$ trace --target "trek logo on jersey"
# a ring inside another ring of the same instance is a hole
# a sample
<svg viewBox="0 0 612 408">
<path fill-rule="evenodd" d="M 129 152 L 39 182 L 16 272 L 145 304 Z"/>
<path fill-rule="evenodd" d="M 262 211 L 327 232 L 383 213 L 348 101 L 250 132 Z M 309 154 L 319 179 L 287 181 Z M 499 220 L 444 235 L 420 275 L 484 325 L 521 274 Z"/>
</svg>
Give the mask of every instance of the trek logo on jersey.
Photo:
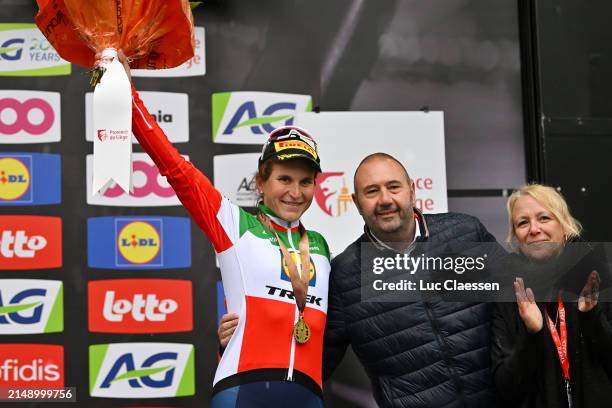
<svg viewBox="0 0 612 408">
<path fill-rule="evenodd" d="M 346 182 L 346 177 L 344 172 L 322 172 L 317 176 L 317 180 L 315 188 L 315 201 L 321 210 L 327 215 L 331 217 L 340 217 L 346 214 L 353 204 L 352 196 Z"/>
<path fill-rule="evenodd" d="M 159 269 L 186 268 L 191 266 L 191 248 L 190 219 L 182 217 L 162 217 L 144 216 L 142 217 L 101 217 L 88 219 L 88 266 L 94 268 L 121 269 Z"/>
<path fill-rule="evenodd" d="M 281 279 L 289 282 L 291 281 L 290 277 L 291 275 L 290 271 L 280 249 L 279 250 L 281 254 L 280 260 L 281 258 Z M 309 286 L 316 287 L 316 271 L 312 257 L 310 257 L 309 282 Z M 300 264 L 301 260 L 300 255 L 294 252 L 289 252 L 289 253 L 296 265 L 296 266 Z"/>
<path fill-rule="evenodd" d="M 0 388 L 59 388 L 64 387 L 64 357 L 63 346 L 58 345 L 38 344 L 0 344 Z"/>
<path fill-rule="evenodd" d="M 55 154 L 29 153 L 0 153 L 0 206 L 17 206 L 36 205 L 57 204 L 61 202 L 61 160 L 59 155 Z"/>
<path fill-rule="evenodd" d="M 49 280 L 19 279 L 0 279 L 0 334 L 32 334 L 56 332 L 63 332 L 63 285 L 61 281 Z"/>
<path fill-rule="evenodd" d="M 94 332 L 125 333 L 160 333 L 188 331 L 192 331 L 192 281 L 171 279 L 116 279 L 112 280 L 89 281 L 88 286 L 88 297 L 89 331 Z"/>
<path fill-rule="evenodd" d="M 101 189 L 99 193 L 94 195 L 92 191 L 93 173 L 93 155 L 87 155 L 86 160 L 86 177 L 87 203 L 91 205 L 119 206 L 132 207 L 177 206 L 181 204 L 174 191 L 167 181 L 165 177 L 161 176 L 158 169 L 149 156 L 145 153 L 132 153 L 133 185 L 133 192 L 129 193 L 124 192 L 117 184 L 113 182 Z M 188 160 L 188 156 L 183 156 Z"/>
<path fill-rule="evenodd" d="M 133 69 L 131 72 L 133 77 L 178 77 L 201 76 L 206 74 L 205 41 L 205 31 L 204 27 L 194 27 L 193 31 L 194 33 L 195 41 L 194 56 L 179 66 L 174 68 L 164 69 L 157 69 L 153 70 L 147 69 Z"/>
<path fill-rule="evenodd" d="M 60 217 L 15 215 L 0 215 L 0 270 L 58 268 L 62 266 L 62 223 Z"/>
<path fill-rule="evenodd" d="M 11 90 L 0 90 L 0 144 L 10 144 L 15 143 L 22 144 L 56 142 L 61 140 L 60 112 L 60 93 L 54 92 Z"/>
<path fill-rule="evenodd" d="M 221 143 L 263 144 L 267 139 L 267 135 L 276 128 L 285 125 L 292 125 L 294 117 L 297 113 L 312 111 L 312 98 L 308 95 L 261 92 L 226 92 L 213 94 L 212 98 L 213 122 L 213 142 Z"/>
<path fill-rule="evenodd" d="M 171 142 L 176 143 L 185 142 L 189 142 L 189 121 L 188 94 L 184 93 L 162 92 L 152 92 L 142 91 L 138 93 L 156 122 L 158 123 Z M 93 92 L 85 93 L 85 121 L 86 125 L 85 134 L 87 141 L 93 141 L 96 136 L 101 140 L 105 137 L 99 134 L 94 134 L 93 117 Z M 138 143 L 135 137 L 132 135 L 132 143 Z"/>
<path fill-rule="evenodd" d="M 94 397 L 121 398 L 156 398 L 189 396 L 195 394 L 194 370 L 194 348 L 192 344 L 169 343 L 115 343 L 89 346 L 90 387 L 90 395 Z"/>
<path fill-rule="evenodd" d="M 282 298 L 286 298 L 291 300 L 295 300 L 294 292 L 290 290 L 272 286 L 266 285 L 265 287 L 268 289 L 267 294 L 273 296 L 277 296 Z M 311 304 L 321 306 L 321 301 L 324 299 L 311 294 L 306 295 L 306 304 Z"/>
<path fill-rule="evenodd" d="M 43 76 L 68 75 L 72 72 L 70 63 L 62 59 L 43 35 L 34 23 L 0 23 L 0 76 Z"/>
</svg>

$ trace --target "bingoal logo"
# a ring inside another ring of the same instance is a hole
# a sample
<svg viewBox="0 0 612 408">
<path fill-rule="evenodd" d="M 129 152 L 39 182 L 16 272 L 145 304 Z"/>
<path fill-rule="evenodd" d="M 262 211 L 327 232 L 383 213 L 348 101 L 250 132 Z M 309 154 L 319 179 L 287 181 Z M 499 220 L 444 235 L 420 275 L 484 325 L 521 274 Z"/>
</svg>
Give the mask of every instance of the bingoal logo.
<svg viewBox="0 0 612 408">
<path fill-rule="evenodd" d="M 33 388 L 42 388 L 46 387 L 55 388 L 64 387 L 64 370 L 63 347 L 58 345 L 34 344 L 2 344 L 0 347 L 0 388 L 10 387 Z"/>
</svg>

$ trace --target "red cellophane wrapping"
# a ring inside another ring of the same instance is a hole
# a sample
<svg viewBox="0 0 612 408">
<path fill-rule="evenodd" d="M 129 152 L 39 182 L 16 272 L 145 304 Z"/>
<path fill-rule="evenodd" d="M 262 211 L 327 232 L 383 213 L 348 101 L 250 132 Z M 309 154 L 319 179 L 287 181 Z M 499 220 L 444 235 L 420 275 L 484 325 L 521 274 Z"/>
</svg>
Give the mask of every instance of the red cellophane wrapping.
<svg viewBox="0 0 612 408">
<path fill-rule="evenodd" d="M 176 67 L 191 58 L 194 52 L 193 18 L 188 0 L 37 0 L 39 9 L 36 19 L 36 24 L 62 58 L 70 62 L 90 68 L 96 66 L 96 55 L 106 48 L 121 49 L 129 59 L 131 68 L 148 69 L 159 69 Z"/>
</svg>

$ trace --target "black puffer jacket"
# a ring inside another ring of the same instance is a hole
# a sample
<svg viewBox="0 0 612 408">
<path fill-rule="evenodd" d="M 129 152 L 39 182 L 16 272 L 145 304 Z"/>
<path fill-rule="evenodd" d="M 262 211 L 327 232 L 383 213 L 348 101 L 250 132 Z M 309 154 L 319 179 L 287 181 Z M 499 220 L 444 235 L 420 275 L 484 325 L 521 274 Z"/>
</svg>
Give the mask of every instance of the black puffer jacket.
<svg viewBox="0 0 612 408">
<path fill-rule="evenodd" d="M 328 377 L 341 360 L 350 344 L 366 370 L 372 383 L 375 399 L 381 407 L 408 407 L 412 408 L 431 407 L 496 407 L 490 370 L 489 345 L 490 304 L 481 303 L 421 302 L 404 303 L 376 302 L 361 302 L 361 280 L 360 264 L 362 243 L 371 242 L 367 232 L 333 260 L 330 281 L 329 302 L 324 344 L 324 378 Z M 475 217 L 455 213 L 417 216 L 421 233 L 419 240 L 433 243 L 472 242 L 496 242 L 494 238 Z M 506 252 L 495 244 L 499 257 Z"/>
</svg>

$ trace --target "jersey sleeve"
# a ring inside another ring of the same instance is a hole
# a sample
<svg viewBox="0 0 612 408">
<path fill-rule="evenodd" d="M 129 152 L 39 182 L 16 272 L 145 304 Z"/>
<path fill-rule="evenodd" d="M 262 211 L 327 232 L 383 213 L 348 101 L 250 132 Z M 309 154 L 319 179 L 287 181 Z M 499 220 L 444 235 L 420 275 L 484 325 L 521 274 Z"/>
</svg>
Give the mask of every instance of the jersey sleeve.
<svg viewBox="0 0 612 408">
<path fill-rule="evenodd" d="M 218 253 L 230 248 L 238 237 L 239 225 L 239 208 L 232 203 L 217 190 L 213 186 L 209 179 L 190 162 L 184 159 L 174 147 L 157 123 L 149 113 L 132 84 L 132 130 L 142 148 L 147 152 L 158 168 L 161 174 L 166 177 L 181 202 L 199 227 L 207 236 Z"/>
</svg>

